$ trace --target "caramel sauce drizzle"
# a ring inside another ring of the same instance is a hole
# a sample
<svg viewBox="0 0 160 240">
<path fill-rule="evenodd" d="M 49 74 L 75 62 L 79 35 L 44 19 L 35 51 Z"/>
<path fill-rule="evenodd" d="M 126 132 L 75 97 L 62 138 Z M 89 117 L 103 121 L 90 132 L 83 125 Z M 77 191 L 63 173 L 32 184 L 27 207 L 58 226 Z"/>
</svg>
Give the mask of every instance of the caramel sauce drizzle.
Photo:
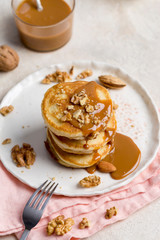
<svg viewBox="0 0 160 240">
<path fill-rule="evenodd" d="M 105 144 L 111 141 L 115 133 L 116 129 L 113 131 L 105 131 L 104 141 L 104 145 Z M 87 141 L 86 139 L 86 142 L 83 146 L 84 149 L 89 149 L 88 139 Z"/>
<path fill-rule="evenodd" d="M 125 135 L 118 133 L 116 133 L 114 141 L 114 146 L 113 150 L 104 160 L 112 163 L 117 169 L 115 172 L 111 173 L 111 177 L 118 180 L 123 178 L 127 176 L 133 172 L 138 166 L 140 162 L 141 157 L 141 153 L 139 149 L 132 139 L 129 137 Z"/>
<path fill-rule="evenodd" d="M 117 170 L 114 172 L 110 173 L 111 177 L 114 179 L 119 180 L 124 178 L 133 172 L 138 166 L 140 162 L 141 157 L 141 153 L 139 149 L 132 139 L 129 137 L 125 135 L 118 133 L 117 132 L 114 138 L 114 142 L 112 151 L 102 160 L 105 161 L 112 163 L 115 166 Z M 87 171 L 88 172 L 92 174 L 93 173 L 96 171 L 96 165 L 94 165 L 91 167 L 86 169 Z"/>
<path fill-rule="evenodd" d="M 90 167 L 86 168 L 86 170 L 89 174 L 93 174 L 96 170 L 96 168 L 97 164 L 94 165 Z"/>
<path fill-rule="evenodd" d="M 82 132 L 83 132 L 83 136 L 87 136 L 92 133 L 103 129 L 105 124 L 107 124 L 111 116 L 112 110 L 112 101 L 111 99 L 105 100 L 100 100 L 97 93 L 97 86 L 98 84 L 94 81 L 90 81 L 92 82 L 89 82 L 83 86 L 77 89 L 76 90 L 70 97 L 71 98 L 74 94 L 78 94 L 83 90 L 84 90 L 88 97 L 90 101 L 89 104 L 90 105 L 94 107 L 96 104 L 98 107 L 98 109 L 94 110 L 92 113 L 86 113 L 84 109 L 84 106 L 76 105 L 74 105 L 74 110 L 70 110 L 71 115 L 72 114 L 77 110 L 81 109 L 83 112 L 84 116 L 87 114 L 89 114 L 90 121 L 91 122 L 87 124 L 83 124 L 82 127 L 79 127 L 79 123 L 76 119 L 72 118 L 70 122 L 69 120 L 70 124 L 71 124 L 77 128 L 81 128 Z M 100 120 L 100 123 L 97 125 L 93 124 L 92 120 L 96 117 Z M 65 109 L 67 109 L 67 106 L 72 103 L 67 102 L 66 105 Z"/>
</svg>

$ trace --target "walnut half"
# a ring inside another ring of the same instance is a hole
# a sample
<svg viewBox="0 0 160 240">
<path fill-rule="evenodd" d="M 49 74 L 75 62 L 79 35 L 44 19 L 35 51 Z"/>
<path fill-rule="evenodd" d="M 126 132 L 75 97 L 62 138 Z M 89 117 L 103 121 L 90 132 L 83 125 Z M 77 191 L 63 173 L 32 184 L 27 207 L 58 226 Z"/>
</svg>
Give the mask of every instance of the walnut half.
<svg viewBox="0 0 160 240">
<path fill-rule="evenodd" d="M 82 179 L 79 183 L 82 187 L 88 188 L 92 187 L 97 186 L 101 183 L 101 180 L 99 176 L 93 175 L 94 176 L 89 176 Z"/>
<path fill-rule="evenodd" d="M 29 145 L 31 144 L 23 143 L 23 146 L 21 147 L 18 146 L 20 145 L 15 145 L 11 150 L 11 155 L 14 162 L 16 163 L 17 167 L 24 167 L 29 168 L 31 167 L 29 166 L 34 164 L 36 155 L 33 148 Z"/>
<path fill-rule="evenodd" d="M 72 229 L 72 225 L 74 225 L 74 220 L 71 218 L 69 218 L 65 219 L 64 215 L 60 215 L 50 221 L 48 224 L 47 229 L 47 234 L 50 235 L 54 234 L 55 232 L 55 235 L 60 236 L 64 235 L 65 234 Z"/>
<path fill-rule="evenodd" d="M 0 71 L 2 71 L 6 72 L 12 70 L 18 66 L 19 61 L 19 57 L 15 50 L 10 47 L 7 45 L 4 45 L 0 46 Z"/>
</svg>

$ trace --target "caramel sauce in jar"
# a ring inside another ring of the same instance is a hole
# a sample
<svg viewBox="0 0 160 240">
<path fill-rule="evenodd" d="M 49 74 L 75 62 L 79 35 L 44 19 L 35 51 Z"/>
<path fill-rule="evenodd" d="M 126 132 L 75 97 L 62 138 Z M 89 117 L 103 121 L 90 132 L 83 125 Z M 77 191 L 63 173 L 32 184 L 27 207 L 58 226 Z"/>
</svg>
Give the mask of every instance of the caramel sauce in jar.
<svg viewBox="0 0 160 240">
<path fill-rule="evenodd" d="M 65 1 L 61 0 L 41 0 L 41 2 L 43 9 L 42 11 L 38 11 L 35 0 L 23 0 L 25 1 L 12 0 L 12 7 L 15 13 L 15 19 L 17 27 L 19 31 L 22 42 L 28 47 L 34 50 L 39 51 L 48 51 L 56 49 L 62 46 L 69 41 L 72 33 L 72 22 L 74 6 L 74 0 L 70 2 L 73 2 L 72 6 L 69 6 Z M 18 6 L 17 4 L 18 1 Z"/>
<path fill-rule="evenodd" d="M 117 170 L 114 172 L 113 172 L 110 174 L 112 178 L 118 180 L 123 178 L 127 176 L 133 172 L 138 166 L 140 162 L 141 154 L 140 150 L 130 137 L 127 136 L 119 133 L 116 133 L 114 140 L 114 147 L 112 150 L 103 161 L 107 161 L 111 163 L 115 166 Z"/>
<path fill-rule="evenodd" d="M 58 23 L 67 17 L 71 11 L 70 7 L 69 6 L 65 1 L 61 0 L 41 0 L 41 2 L 43 9 L 42 11 L 38 11 L 36 5 L 36 1 L 34 0 L 23 0 L 25 1 L 21 2 L 16 11 L 17 16 L 25 22 L 30 24 L 32 25 L 43 26 L 47 26 Z"/>
</svg>

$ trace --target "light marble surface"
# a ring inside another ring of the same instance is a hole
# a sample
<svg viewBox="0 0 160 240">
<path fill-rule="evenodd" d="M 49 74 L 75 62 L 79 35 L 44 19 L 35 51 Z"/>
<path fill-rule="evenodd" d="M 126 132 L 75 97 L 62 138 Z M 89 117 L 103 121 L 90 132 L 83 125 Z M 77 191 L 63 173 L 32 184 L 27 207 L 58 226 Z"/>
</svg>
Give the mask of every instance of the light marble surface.
<svg viewBox="0 0 160 240">
<path fill-rule="evenodd" d="M 20 42 L 13 19 L 9 0 L 5 1 L 0 0 L 0 44 L 7 44 L 16 49 L 20 57 L 20 64 L 15 70 L 7 73 L 0 73 L 0 101 L 10 88 L 29 74 L 41 68 L 54 63 L 60 63 L 75 60 L 92 60 L 103 61 L 122 68 L 135 78 L 142 82 L 149 92 L 157 105 L 160 107 L 160 93 L 159 95 L 160 83 L 160 16 L 159 12 L 160 6 L 160 0 L 84 0 L 77 0 L 74 23 L 74 30 L 72 38 L 70 42 L 62 48 L 56 51 L 47 53 L 39 53 L 31 51 L 25 48 Z M 127 219 L 109 226 L 86 240 L 127 240 L 125 239 L 134 240 L 151 240 L 160 239 L 160 230 L 159 226 L 160 212 L 160 198 L 134 214 Z M 14 240 L 15 236 L 0 237 L 0 240 Z"/>
</svg>

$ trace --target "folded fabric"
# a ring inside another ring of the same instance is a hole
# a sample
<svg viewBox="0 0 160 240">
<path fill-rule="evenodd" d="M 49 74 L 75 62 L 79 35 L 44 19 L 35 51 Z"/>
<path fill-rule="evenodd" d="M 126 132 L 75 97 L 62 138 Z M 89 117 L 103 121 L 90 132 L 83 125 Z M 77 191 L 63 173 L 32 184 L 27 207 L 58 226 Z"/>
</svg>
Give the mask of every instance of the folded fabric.
<svg viewBox="0 0 160 240">
<path fill-rule="evenodd" d="M 76 197 L 54 196 L 50 201 L 39 224 L 32 230 L 28 238 L 29 240 L 34 239 L 49 239 L 46 233 L 46 228 L 48 221 L 49 221 L 57 216 L 62 214 L 66 217 L 72 217 L 76 223 L 72 228 L 72 230 L 63 236 L 59 237 L 54 236 L 54 239 L 65 240 L 73 238 L 83 238 L 88 237 L 107 226 L 108 225 L 126 218 L 134 212 L 146 205 L 160 196 L 160 150 L 152 164 L 130 183 L 114 191 L 97 196 L 89 197 Z M 21 218 L 24 207 L 28 199 L 34 191 L 34 190 L 18 180 L 7 171 L 0 162 L 0 188 L 1 192 L 0 205 L 0 235 L 5 235 L 15 233 L 18 238 L 21 236 L 24 226 Z M 115 205 L 118 210 L 118 214 L 110 219 L 105 219 L 105 214 L 106 210 Z M 91 227 L 82 230 L 77 227 L 83 217 L 87 217 L 91 222 Z"/>
</svg>

